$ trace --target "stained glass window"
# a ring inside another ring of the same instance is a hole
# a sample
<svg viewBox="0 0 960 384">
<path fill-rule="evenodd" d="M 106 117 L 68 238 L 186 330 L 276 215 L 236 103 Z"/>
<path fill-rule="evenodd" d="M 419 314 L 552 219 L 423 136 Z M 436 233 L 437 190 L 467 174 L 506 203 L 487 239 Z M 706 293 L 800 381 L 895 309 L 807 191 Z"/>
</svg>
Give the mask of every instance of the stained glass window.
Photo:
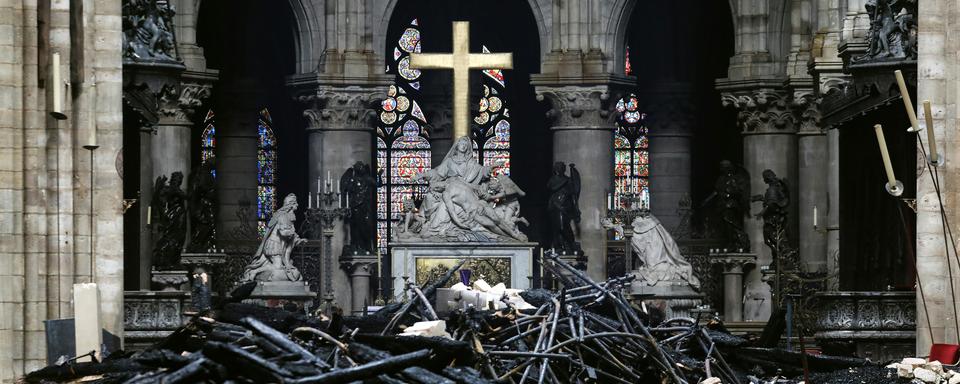
<svg viewBox="0 0 960 384">
<path fill-rule="evenodd" d="M 619 207 L 624 207 L 628 204 L 623 198 L 627 193 L 640 194 L 640 209 L 649 209 L 650 204 L 649 183 L 649 148 L 648 129 L 644 122 L 646 114 L 639 112 L 639 102 L 636 96 L 632 94 L 628 97 L 619 99 L 616 106 L 617 114 L 617 131 L 614 137 L 614 200 Z"/>
<path fill-rule="evenodd" d="M 386 72 L 395 75 L 395 84 L 388 88 L 387 95 L 381 103 L 377 133 L 377 170 L 384 175 L 383 183 L 377 190 L 377 243 L 381 253 L 386 254 L 387 250 L 386 246 L 392 230 L 402 217 L 403 200 L 410 198 L 417 199 L 426 185 L 413 179 L 418 174 L 431 168 L 431 153 L 428 133 L 426 129 L 426 118 L 418 102 L 420 95 L 420 81 L 421 71 L 409 67 L 410 53 L 421 52 L 421 37 L 418 20 L 414 19 L 401 34 L 393 51 L 392 64 L 387 66 Z"/>
<path fill-rule="evenodd" d="M 268 110 L 264 108 L 260 112 L 257 125 L 258 131 L 257 174 L 258 187 L 257 194 L 257 209 L 258 229 L 261 236 L 265 233 L 266 226 L 276 206 L 276 178 L 277 146 L 276 139 L 272 125 L 272 119 Z"/>
<path fill-rule="evenodd" d="M 625 46 L 625 65 L 624 69 L 625 75 L 629 75 L 628 76 L 632 74 L 632 68 L 630 60 L 630 51 L 629 46 Z"/>
<path fill-rule="evenodd" d="M 216 141 L 215 136 L 214 113 L 211 108 L 205 116 L 203 125 L 204 127 L 201 136 L 201 164 L 212 162 L 215 156 L 215 149 Z M 211 173 L 215 179 L 216 176 L 216 169 L 212 167 Z"/>
<path fill-rule="evenodd" d="M 482 164 L 492 166 L 500 164 L 493 169 L 493 175 L 510 175 L 510 142 L 511 124 L 509 120 L 510 115 L 503 95 L 506 85 L 505 77 L 501 69 L 487 69 L 482 71 L 483 75 L 483 94 L 478 103 L 478 110 L 474 120 L 476 124 L 473 134 L 476 148 Z M 491 53 L 486 46 L 482 46 L 482 53 Z"/>
</svg>

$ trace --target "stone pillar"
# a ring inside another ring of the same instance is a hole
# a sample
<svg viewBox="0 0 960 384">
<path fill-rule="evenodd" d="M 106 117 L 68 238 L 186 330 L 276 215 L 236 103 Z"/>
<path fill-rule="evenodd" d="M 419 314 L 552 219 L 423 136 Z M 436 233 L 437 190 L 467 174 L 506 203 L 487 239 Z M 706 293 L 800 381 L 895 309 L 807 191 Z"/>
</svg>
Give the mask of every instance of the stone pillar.
<svg viewBox="0 0 960 384">
<path fill-rule="evenodd" d="M 798 237 L 797 241 L 801 271 L 808 272 L 826 272 L 827 268 L 826 238 L 827 230 L 825 219 L 829 206 L 827 197 L 828 149 L 825 131 L 819 127 L 819 99 L 815 98 L 812 93 L 804 93 L 800 95 L 795 94 L 793 104 L 797 113 L 800 126 L 797 133 L 798 147 L 798 177 L 797 184 L 801 191 L 797 196 L 798 208 Z M 814 207 L 816 207 L 816 218 L 814 218 Z"/>
<path fill-rule="evenodd" d="M 918 22 L 918 46 L 919 50 L 917 95 L 915 102 L 931 100 L 937 145 L 947 162 L 938 168 L 940 187 L 948 221 L 955 226 L 960 222 L 960 212 L 957 208 L 960 201 L 956 192 L 960 189 L 960 154 L 956 150 L 960 145 L 960 110 L 958 110 L 960 71 L 956 58 L 956 52 L 960 51 L 960 25 L 945 20 L 957 20 L 960 8 L 956 1 L 942 0 L 931 0 L 920 3 Z M 935 288 L 948 286 L 947 265 L 958 266 L 947 261 L 949 254 L 945 249 L 950 240 L 943 238 L 939 202 L 929 173 L 925 170 L 916 174 L 917 218 L 916 250 L 918 277 L 924 285 L 925 301 L 917 292 L 917 337 L 916 350 L 919 356 L 928 352 L 931 343 L 956 343 L 958 338 L 950 319 L 953 308 L 948 290 Z M 920 308 L 926 304 L 930 317 L 928 322 Z M 953 270 L 954 279 L 960 275 L 960 271 Z M 921 160 L 917 159 L 918 166 L 922 165 Z"/>
<path fill-rule="evenodd" d="M 770 88 L 734 89 L 726 90 L 721 86 L 723 102 L 725 106 L 738 108 L 738 120 L 742 131 L 744 147 L 744 166 L 750 175 L 752 195 L 763 194 L 767 187 L 761 175 L 766 168 L 774 171 L 778 177 L 787 179 L 791 195 L 791 207 L 788 219 L 788 228 L 795 228 L 796 216 L 797 186 L 797 138 L 794 123 L 795 119 L 785 91 Z M 771 251 L 764 243 L 762 220 L 751 218 L 762 210 L 762 205 L 759 201 L 750 204 L 751 219 L 745 220 L 744 226 L 751 243 L 751 251 L 758 255 L 757 266 L 769 266 L 773 261 Z M 770 301 L 764 301 L 760 310 L 748 315 L 746 321 L 767 321 L 770 313 Z M 761 272 L 759 267 L 747 273 L 746 284 L 769 290 L 761 281 Z M 795 231 L 787 230 L 792 242 L 796 242 Z"/>
<path fill-rule="evenodd" d="M 827 276 L 834 276 L 826 281 L 828 290 L 839 290 L 839 266 L 840 244 L 840 186 L 840 144 L 840 130 L 831 128 L 827 133 L 828 159 L 827 184 L 827 199 L 828 203 L 825 224 L 827 247 Z"/>
<path fill-rule="evenodd" d="M 153 132 L 153 127 L 141 127 L 139 131 L 139 163 L 141 168 L 139 180 L 139 206 L 140 222 L 138 228 L 140 228 L 139 237 L 139 290 L 150 290 L 151 286 L 152 252 L 153 247 L 152 238 L 152 222 L 148 217 L 152 211 L 149 207 L 153 198 L 152 194 L 154 180 L 152 176 L 151 143 Z"/>
<path fill-rule="evenodd" d="M 609 84 L 575 85 L 537 84 L 536 91 L 540 100 L 547 100 L 552 107 L 547 115 L 552 121 L 554 160 L 575 164 L 584 179 L 579 201 L 581 213 L 581 220 L 575 231 L 587 259 L 587 273 L 594 281 L 606 279 L 606 261 L 605 230 L 601 224 L 601 218 L 606 216 L 606 196 L 612 189 L 613 156 L 612 152 L 613 124 L 608 106 L 611 88 Z"/>
<path fill-rule="evenodd" d="M 370 292 L 370 278 L 372 274 L 372 270 L 376 268 L 376 256 L 364 255 L 362 256 L 355 256 L 341 260 L 341 266 L 347 273 L 350 279 L 351 291 L 351 300 L 352 304 L 350 307 L 353 315 L 362 315 L 366 305 L 372 304 Z"/>
<path fill-rule="evenodd" d="M 151 282 L 153 240 L 149 206 L 152 202 L 155 178 L 167 171 L 165 162 L 176 165 L 180 162 L 186 162 L 184 168 L 189 167 L 189 127 L 182 127 L 185 123 L 174 124 L 178 119 L 180 87 L 180 75 L 184 68 L 179 64 L 131 63 L 124 64 L 124 91 L 127 104 L 136 112 L 141 123 L 139 134 L 140 157 L 139 204 L 140 213 L 139 254 L 139 289 L 150 290 Z M 168 140 L 177 129 L 187 131 L 187 143 L 181 148 L 187 150 L 186 156 L 177 151 L 172 153 L 168 157 L 157 154 L 162 152 L 163 145 L 170 145 Z M 165 127 L 175 126 L 172 131 L 166 127 L 161 140 L 160 127 L 165 124 Z"/>
<path fill-rule="evenodd" d="M 710 263 L 722 265 L 722 272 L 724 276 L 724 322 L 740 322 L 744 320 L 743 307 L 743 287 L 744 267 L 756 265 L 756 255 L 750 254 L 735 253 L 733 254 L 721 254 L 711 255 Z"/>
<path fill-rule="evenodd" d="M 215 108 L 217 115 L 217 125 L 215 155 L 217 172 L 216 189 L 218 204 L 217 226 L 216 231 L 220 243 L 230 240 L 228 236 L 233 230 L 241 225 L 240 215 L 243 211 L 249 224 L 256 228 L 258 134 L 257 130 L 258 108 L 254 86 L 250 80 L 237 79 L 221 82 L 226 85 L 218 90 L 217 104 Z"/>
<path fill-rule="evenodd" d="M 325 180 L 329 174 L 335 184 L 347 169 L 358 161 L 375 166 L 375 162 L 373 150 L 376 107 L 385 94 L 386 86 L 345 86 L 341 87 L 327 86 L 319 79 L 295 83 L 297 98 L 308 106 L 304 114 L 308 122 L 308 184 L 310 191 L 315 192 L 317 178 Z M 364 304 L 352 302 L 361 293 L 353 292 L 362 287 L 351 286 L 351 282 L 343 269 L 332 269 L 331 273 L 333 280 L 334 295 L 336 303 L 343 308 L 355 308 Z M 339 259 L 347 236 L 347 231 L 342 221 L 337 221 L 331 245 L 334 264 Z M 365 282 L 364 295 L 369 289 L 369 276 Z M 319 290 L 323 287 L 312 287 Z"/>
<path fill-rule="evenodd" d="M 160 93 L 160 118 L 155 129 L 155 134 L 151 142 L 151 149 L 150 154 L 154 179 L 162 175 L 168 177 L 174 172 L 181 172 L 184 177 L 183 190 L 187 189 L 186 183 L 192 170 L 191 163 L 191 132 L 195 124 L 193 120 L 195 109 L 201 106 L 204 99 L 210 97 L 213 77 L 198 74 L 189 75 L 185 73 L 179 85 L 166 88 Z"/>
<path fill-rule="evenodd" d="M 643 92 L 638 96 L 641 100 L 641 111 L 647 113 L 650 142 L 649 156 L 650 170 L 649 178 L 650 186 L 651 211 L 661 222 L 668 231 L 674 231 L 682 220 L 677 210 L 682 199 L 691 197 L 691 146 L 692 130 L 696 113 L 692 100 L 695 96 L 686 84 L 675 83 L 662 86 L 651 92 Z"/>
</svg>

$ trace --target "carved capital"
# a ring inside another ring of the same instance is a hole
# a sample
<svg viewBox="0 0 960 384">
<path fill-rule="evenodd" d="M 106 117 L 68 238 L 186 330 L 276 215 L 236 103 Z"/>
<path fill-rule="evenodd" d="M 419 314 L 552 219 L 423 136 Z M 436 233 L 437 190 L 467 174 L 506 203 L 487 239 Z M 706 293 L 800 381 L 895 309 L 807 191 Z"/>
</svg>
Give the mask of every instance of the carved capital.
<svg viewBox="0 0 960 384">
<path fill-rule="evenodd" d="M 322 88 L 310 93 L 298 95 L 295 99 L 307 105 L 304 115 L 308 122 L 308 130 L 369 130 L 375 125 L 376 111 L 379 103 L 384 94 L 384 90 L 367 87 L 339 87 L 337 88 Z"/>
<path fill-rule="evenodd" d="M 768 88 L 747 89 L 721 93 L 721 97 L 723 106 L 738 109 L 738 123 L 743 133 L 790 133 L 796 130 L 796 117 L 790 107 L 791 98 L 784 91 Z"/>
<path fill-rule="evenodd" d="M 543 86 L 538 86 L 536 90 L 538 100 L 549 102 L 550 108 L 546 116 L 553 121 L 554 127 L 608 127 L 612 129 L 611 96 L 610 86 L 565 86 L 561 87 Z"/>
<path fill-rule="evenodd" d="M 799 133 L 804 134 L 819 134 L 824 132 L 820 123 L 821 118 L 820 105 L 822 97 L 816 95 L 812 89 L 800 90 L 795 91 L 790 105 L 794 112 L 798 128 Z"/>
<path fill-rule="evenodd" d="M 757 256 L 753 254 L 745 254 L 741 253 L 731 254 L 721 254 L 711 255 L 710 262 L 712 264 L 721 264 L 724 274 L 740 274 L 744 273 L 744 267 L 756 265 Z"/>
</svg>

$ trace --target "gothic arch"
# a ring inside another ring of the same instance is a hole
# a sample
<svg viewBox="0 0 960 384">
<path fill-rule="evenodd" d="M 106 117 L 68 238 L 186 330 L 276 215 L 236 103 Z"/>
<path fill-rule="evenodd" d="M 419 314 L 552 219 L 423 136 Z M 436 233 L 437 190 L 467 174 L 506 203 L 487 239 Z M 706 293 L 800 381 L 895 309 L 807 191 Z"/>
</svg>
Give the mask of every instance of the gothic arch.
<svg viewBox="0 0 960 384">
<path fill-rule="evenodd" d="M 296 26 L 294 31 L 296 73 L 309 73 L 316 69 L 326 43 L 322 25 L 323 9 L 319 7 L 320 2 L 305 0 L 287 0 L 296 22 Z"/>
<path fill-rule="evenodd" d="M 388 0 L 382 4 L 382 8 L 372 10 L 371 17 L 377 21 L 371 24 L 375 26 L 373 33 L 373 45 L 376 52 L 384 52 L 389 45 L 386 40 L 386 34 L 393 17 L 395 7 L 400 0 Z M 543 9 L 549 6 L 550 0 L 526 0 L 536 23 L 540 42 L 541 60 L 545 53 L 551 51 L 549 35 L 550 26 L 544 16 Z M 376 57 L 382 64 L 384 59 L 382 55 Z M 299 0 L 289 0 L 292 1 L 301 1 Z M 377 6 L 381 5 L 378 1 Z"/>
<path fill-rule="evenodd" d="M 287 0 L 295 24 L 291 32 L 293 36 L 295 57 L 295 73 L 308 73 L 314 71 L 326 44 L 322 21 L 323 17 L 323 10 L 319 5 L 323 3 L 307 0 Z M 199 29 L 199 25 L 207 15 L 201 14 L 203 0 L 197 0 L 195 4 L 195 11 L 197 16 L 195 20 L 195 27 Z"/>
<path fill-rule="evenodd" d="M 625 52 L 623 48 L 626 43 L 626 38 L 630 27 L 630 23 L 637 0 L 615 0 L 610 12 L 613 16 L 610 19 L 605 29 L 606 41 L 605 51 L 614 58 L 610 69 L 612 73 L 619 74 L 624 73 Z M 737 0 L 728 0 L 730 14 L 734 35 L 729 38 L 736 40 L 737 26 Z"/>
</svg>

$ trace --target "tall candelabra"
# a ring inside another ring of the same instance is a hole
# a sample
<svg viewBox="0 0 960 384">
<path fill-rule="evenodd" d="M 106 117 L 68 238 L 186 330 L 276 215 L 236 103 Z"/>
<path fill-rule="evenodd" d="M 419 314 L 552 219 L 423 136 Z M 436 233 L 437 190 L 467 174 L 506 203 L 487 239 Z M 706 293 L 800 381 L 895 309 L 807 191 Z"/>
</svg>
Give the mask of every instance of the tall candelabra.
<svg viewBox="0 0 960 384">
<path fill-rule="evenodd" d="M 632 252 L 631 241 L 634 234 L 632 224 L 634 220 L 645 215 L 649 214 L 649 210 L 643 207 L 644 197 L 642 193 L 633 192 L 619 193 L 615 199 L 614 194 L 608 194 L 607 211 L 606 217 L 612 225 L 621 225 L 623 229 L 623 234 L 625 242 L 624 253 L 625 258 L 631 270 L 637 267 L 633 259 Z"/>
<path fill-rule="evenodd" d="M 334 295 L 332 281 L 333 260 L 332 243 L 337 221 L 346 219 L 350 216 L 349 202 L 344 206 L 339 189 L 332 189 L 333 184 L 328 173 L 328 177 L 324 184 L 324 188 L 320 188 L 318 178 L 318 190 L 316 196 L 316 206 L 313 206 L 313 197 L 308 195 L 308 208 L 306 212 L 306 217 L 309 222 L 319 225 L 323 239 L 323 295 L 324 305 L 323 312 L 329 315 L 334 304 Z"/>
</svg>

